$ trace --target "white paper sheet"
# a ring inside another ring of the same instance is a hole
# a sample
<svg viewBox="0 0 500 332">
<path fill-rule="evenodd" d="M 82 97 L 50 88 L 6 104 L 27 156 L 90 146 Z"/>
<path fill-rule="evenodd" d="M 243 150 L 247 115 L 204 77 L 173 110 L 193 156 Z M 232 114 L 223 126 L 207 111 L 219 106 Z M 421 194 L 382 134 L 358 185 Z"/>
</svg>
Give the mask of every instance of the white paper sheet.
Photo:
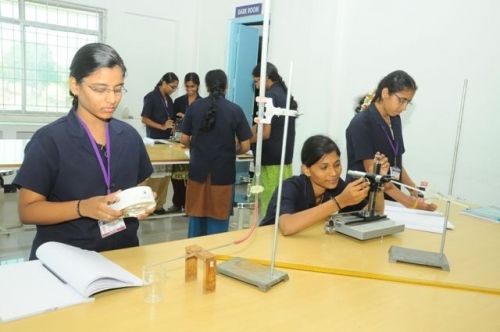
<svg viewBox="0 0 500 332">
<path fill-rule="evenodd" d="M 396 202 L 385 200 L 385 213 L 390 219 L 404 223 L 406 228 L 411 229 L 436 233 L 441 234 L 443 230 L 444 216 L 442 213 L 412 209 L 407 208 Z M 447 224 L 447 229 L 454 229 L 454 224 L 449 220 Z"/>
<path fill-rule="evenodd" d="M 80 294 L 67 284 L 64 283 L 45 268 L 39 260 L 7 265 L 0 267 L 0 292 L 1 296 L 0 305 L 0 321 L 5 322 L 70 306 L 86 302 L 93 301 L 93 298 L 88 298 Z"/>
</svg>

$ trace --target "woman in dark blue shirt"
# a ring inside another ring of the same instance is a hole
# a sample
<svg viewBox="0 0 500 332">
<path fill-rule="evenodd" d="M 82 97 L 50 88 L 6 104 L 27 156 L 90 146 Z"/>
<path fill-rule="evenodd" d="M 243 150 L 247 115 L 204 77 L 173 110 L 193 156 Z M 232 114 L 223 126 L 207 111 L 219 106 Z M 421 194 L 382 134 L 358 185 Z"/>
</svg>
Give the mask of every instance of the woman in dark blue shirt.
<svg viewBox="0 0 500 332">
<path fill-rule="evenodd" d="M 182 121 L 188 107 L 197 100 L 201 98 L 198 92 L 200 81 L 198 74 L 191 72 L 185 75 L 184 82 L 184 86 L 187 93 L 177 98 L 174 103 L 174 110 L 177 119 L 175 127 L 176 133 L 176 139 L 181 132 Z M 173 205 L 167 209 L 167 213 L 174 213 L 181 212 L 185 205 L 185 201 L 186 183 L 188 171 L 188 165 L 182 165 L 173 165 L 172 170 L 172 179 L 171 179 L 173 190 L 172 203 Z"/>
<path fill-rule="evenodd" d="M 20 218 L 23 223 L 38 225 L 29 259 L 35 259 L 36 249 L 45 242 L 56 241 L 90 250 L 101 251 L 137 246 L 138 218 L 129 218 L 119 221 L 124 215 L 108 206 L 116 200 L 115 192 L 137 186 L 152 174 L 152 167 L 141 138 L 135 129 L 123 122 L 112 118 L 124 91 L 125 64 L 113 48 L 103 43 L 86 44 L 76 52 L 70 67 L 70 93 L 73 97 L 73 107 L 67 115 L 40 129 L 36 132 L 26 147 L 24 160 L 14 182 L 19 188 L 19 206 Z"/>
<path fill-rule="evenodd" d="M 363 209 L 366 204 L 365 200 L 369 190 L 369 184 L 362 177 L 347 184 L 340 178 L 342 170 L 340 158 L 340 151 L 337 145 L 328 137 L 320 135 L 309 137 L 305 142 L 301 151 L 302 171 L 301 176 L 293 176 L 283 182 L 280 210 L 279 225 L 280 230 L 283 235 L 291 235 L 299 232 L 320 221 L 324 221 L 333 214 L 338 212 L 357 211 Z M 268 206 L 266 215 L 260 225 L 274 224 L 277 205 L 277 191 L 276 189 Z M 375 210 L 382 214 L 384 209 L 383 191 L 380 191 L 377 195 Z M 381 155 L 379 161 L 381 165 L 381 174 L 387 174 L 389 166 L 386 156 Z"/>
<path fill-rule="evenodd" d="M 162 76 L 162 77 L 153 90 L 144 96 L 144 100 L 143 109 L 141 113 L 142 121 L 146 126 L 147 136 L 156 139 L 170 139 L 175 122 L 175 115 L 172 98 L 169 96 L 177 90 L 179 81 L 175 73 L 169 72 Z"/>
<path fill-rule="evenodd" d="M 190 162 L 186 196 L 186 213 L 189 217 L 188 237 L 199 236 L 227 231 L 229 220 L 229 214 L 232 207 L 232 191 L 236 173 L 235 168 L 236 154 L 244 153 L 249 150 L 252 133 L 242 109 L 237 105 L 225 99 L 224 95 L 227 88 L 227 78 L 223 70 L 213 70 L 206 73 L 205 81 L 209 96 L 193 103 L 186 113 L 182 127 L 181 143 L 190 147 Z"/>
<path fill-rule="evenodd" d="M 279 179 L 279 172 L 284 130 L 285 116 L 274 116 L 269 124 L 263 124 L 263 134 L 260 181 L 265 190 L 259 196 L 259 205 L 262 212 L 266 211 L 268 204 L 275 189 L 278 185 Z M 279 75 L 278 70 L 273 64 L 268 62 L 266 67 L 265 96 L 272 99 L 274 107 L 286 108 L 288 90 L 281 76 Z M 283 180 L 293 175 L 292 166 L 295 138 L 295 117 L 289 117 L 288 130 L 286 138 L 286 147 L 284 164 L 284 173 Z M 260 75 L 260 63 L 252 71 L 255 87 L 259 88 L 261 78 Z M 297 111 L 298 105 L 292 95 L 290 102 L 290 108 Z M 252 141 L 253 144 L 256 139 L 256 133 L 257 127 L 255 124 L 252 129 L 254 134 Z"/>
<path fill-rule="evenodd" d="M 348 161 L 349 170 L 368 171 L 373 168 L 373 162 L 371 158 L 375 152 L 379 151 L 389 158 L 391 176 L 404 184 L 415 187 L 414 183 L 403 164 L 403 155 L 405 151 L 400 114 L 404 111 L 411 102 L 417 89 L 417 85 L 411 76 L 404 71 L 398 70 L 389 74 L 380 81 L 374 94 L 361 98 L 360 104 L 356 109 L 357 113 L 350 123 L 346 130 L 346 134 Z M 407 207 L 432 211 L 436 209 L 436 205 L 418 198 L 416 192 L 411 191 L 409 196 L 403 192 L 395 184 L 389 183 L 385 185 L 386 195 Z"/>
<path fill-rule="evenodd" d="M 172 98 L 169 96 L 177 90 L 179 80 L 175 73 L 169 72 L 164 74 L 154 89 L 144 97 L 143 109 L 141 114 L 142 118 L 142 122 L 146 125 L 147 136 L 154 139 L 168 139 L 172 136 L 172 131 L 175 126 L 175 113 Z M 160 215 L 168 213 L 164 208 L 168 189 L 169 177 L 165 176 L 163 177 L 156 177 L 148 179 L 147 184 L 157 194 L 156 199 L 156 208 L 153 214 Z"/>
</svg>

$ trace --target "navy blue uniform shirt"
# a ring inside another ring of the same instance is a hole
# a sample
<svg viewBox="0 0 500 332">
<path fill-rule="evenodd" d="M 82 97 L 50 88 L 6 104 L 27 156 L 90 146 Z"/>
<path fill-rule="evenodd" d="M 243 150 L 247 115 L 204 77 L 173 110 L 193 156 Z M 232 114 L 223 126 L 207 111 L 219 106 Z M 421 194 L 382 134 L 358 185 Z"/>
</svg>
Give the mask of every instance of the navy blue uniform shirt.
<svg viewBox="0 0 500 332">
<path fill-rule="evenodd" d="M 262 158 L 261 163 L 263 166 L 270 165 L 279 165 L 281 160 L 281 154 L 283 138 L 285 118 L 284 116 L 274 116 L 271 121 L 271 133 L 270 137 L 262 142 Z M 273 103 L 275 107 L 286 108 L 286 94 L 283 88 L 278 83 L 274 83 L 269 90 L 266 91 L 266 97 L 273 99 Z M 286 151 L 285 156 L 285 164 L 289 164 L 292 163 L 294 149 L 295 133 L 295 117 L 289 117 Z"/>
<path fill-rule="evenodd" d="M 187 109 L 190 105 L 188 103 L 188 98 L 187 94 L 185 94 L 175 99 L 174 106 L 174 112 L 176 116 L 178 112 L 179 113 L 185 114 Z M 178 119 L 177 120 L 176 122 L 178 126 L 182 126 L 182 120 Z M 201 98 L 199 94 L 197 94 L 195 101 Z M 176 130 L 178 131 L 181 129 L 179 128 Z"/>
<path fill-rule="evenodd" d="M 168 120 L 175 120 L 175 115 L 172 98 L 168 95 L 164 97 L 161 93 L 157 85 L 154 90 L 148 93 L 144 98 L 143 110 L 140 116 L 148 118 L 157 123 L 164 124 Z M 146 126 L 147 136 L 151 138 L 160 139 L 168 139 L 171 135 L 171 129 L 161 130 Z"/>
<path fill-rule="evenodd" d="M 235 183 L 235 162 L 236 158 L 235 137 L 240 141 L 244 141 L 252 138 L 252 133 L 242 109 L 237 105 L 227 100 L 222 96 L 216 99 L 217 110 L 215 115 L 216 119 L 214 127 L 209 131 L 202 131 L 200 128 L 207 112 L 211 107 L 212 101 L 211 97 L 200 99 L 194 102 L 188 109 L 184 118 L 182 128 L 182 132 L 186 135 L 191 136 L 190 151 L 189 179 L 199 182 L 204 182 L 210 173 L 211 177 L 211 183 L 215 185 L 226 185 Z"/>
<path fill-rule="evenodd" d="M 299 176 L 294 176 L 283 181 L 281 202 L 280 209 L 280 216 L 284 214 L 292 214 L 312 208 L 317 206 L 312 184 L 309 178 L 303 174 Z M 277 204 L 277 194 L 278 188 L 274 192 L 268 207 L 266 215 L 260 224 L 260 226 L 274 224 Z M 320 204 L 327 201 L 340 194 L 346 188 L 346 183 L 340 178 L 337 187 L 333 189 L 325 191 L 322 201 Z M 363 209 L 367 201 L 363 201 L 356 205 L 344 207 L 339 211 L 341 212 L 358 211 Z"/>
<path fill-rule="evenodd" d="M 362 111 L 354 116 L 346 130 L 347 154 L 349 170 L 365 171 L 362 160 L 373 159 L 376 152 L 383 153 L 388 159 L 391 166 L 396 166 L 402 169 L 402 155 L 405 151 L 402 133 L 401 119 L 399 115 L 391 118 L 391 124 L 394 135 L 394 139 L 392 139 L 390 128 L 385 122 L 373 103 L 372 103 L 367 110 Z"/>
<path fill-rule="evenodd" d="M 187 109 L 190 105 L 188 103 L 188 98 L 187 94 L 185 94 L 175 99 L 174 106 L 174 114 L 181 113 L 185 114 L 185 113 Z M 195 101 L 202 98 L 200 95 L 197 95 Z"/>
<path fill-rule="evenodd" d="M 13 182 L 16 186 L 28 189 L 44 196 L 51 202 L 61 202 L 84 199 L 107 194 L 107 188 L 98 161 L 88 137 L 81 125 L 74 110 L 70 110 L 69 114 L 39 129 L 33 136 L 26 147 L 24 160 L 18 173 Z M 116 249 L 138 245 L 137 231 L 138 223 L 137 218 L 125 218 L 126 229 L 105 238 L 101 236 L 97 221 L 86 217 L 51 225 L 37 225 L 37 231 L 33 244 L 30 259 L 34 259 L 36 248 L 47 241 L 56 241 L 76 246 L 84 249 L 100 251 Z M 153 170 L 141 137 L 133 127 L 119 120 L 111 119 L 109 123 L 111 146 L 111 192 L 136 186 L 150 176 Z"/>
</svg>

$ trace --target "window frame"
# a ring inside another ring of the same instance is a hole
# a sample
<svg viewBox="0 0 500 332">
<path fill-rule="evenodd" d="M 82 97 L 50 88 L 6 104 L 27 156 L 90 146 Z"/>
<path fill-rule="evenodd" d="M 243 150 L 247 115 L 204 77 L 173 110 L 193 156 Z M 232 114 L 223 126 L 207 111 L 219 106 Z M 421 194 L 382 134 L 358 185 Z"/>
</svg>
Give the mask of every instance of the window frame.
<svg viewBox="0 0 500 332">
<path fill-rule="evenodd" d="M 19 26 L 20 33 L 21 63 L 22 78 L 21 79 L 21 108 L 16 110 L 12 109 L 8 110 L 0 110 L 0 116 L 27 116 L 31 117 L 50 116 L 62 116 L 65 112 L 41 111 L 27 111 L 27 57 L 26 32 L 27 28 L 38 28 L 70 33 L 75 33 L 87 35 L 92 35 L 96 36 L 98 42 L 102 42 L 105 38 L 106 32 L 105 28 L 106 14 L 106 9 L 101 8 L 60 1 L 46 0 L 18 0 L 18 4 L 19 18 L 0 17 L 0 23 L 10 24 Z M 32 3 L 66 9 L 82 11 L 86 11 L 93 14 L 97 14 L 98 18 L 98 30 L 93 30 L 71 27 L 57 24 L 45 23 L 29 20 L 27 20 L 25 11 L 26 3 Z M 46 106 L 50 106 L 47 102 Z"/>
</svg>

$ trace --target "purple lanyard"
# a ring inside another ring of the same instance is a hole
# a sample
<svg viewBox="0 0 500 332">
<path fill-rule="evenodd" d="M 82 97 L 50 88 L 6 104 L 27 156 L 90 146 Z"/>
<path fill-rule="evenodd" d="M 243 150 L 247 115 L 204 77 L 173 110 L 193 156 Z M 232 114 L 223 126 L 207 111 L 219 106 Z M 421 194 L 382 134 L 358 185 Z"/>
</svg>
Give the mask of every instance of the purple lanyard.
<svg viewBox="0 0 500 332">
<path fill-rule="evenodd" d="M 169 112 L 169 108 L 166 97 L 165 97 L 161 94 L 162 93 L 158 91 L 160 95 L 160 99 L 162 100 L 163 105 L 164 105 L 167 116 L 167 118 L 171 118 L 171 116 Z"/>
<path fill-rule="evenodd" d="M 109 131 L 109 123 L 106 122 L 105 127 L 106 144 L 107 154 L 107 170 L 104 164 L 103 159 L 95 141 L 91 134 L 90 130 L 84 122 L 79 118 L 78 118 L 88 137 L 93 148 L 95 154 L 98 160 L 104 179 L 107 189 L 107 194 L 111 193 L 111 161 L 110 163 L 111 157 L 111 143 Z"/>
<path fill-rule="evenodd" d="M 398 166 L 396 162 L 399 150 L 399 142 L 396 142 L 394 138 L 393 140 L 390 135 L 388 133 L 384 125 L 381 125 L 382 128 L 386 136 L 386 137 L 390 144 L 391 148 L 394 153 L 394 166 Z M 394 143 L 395 141 L 395 145 Z"/>
</svg>

